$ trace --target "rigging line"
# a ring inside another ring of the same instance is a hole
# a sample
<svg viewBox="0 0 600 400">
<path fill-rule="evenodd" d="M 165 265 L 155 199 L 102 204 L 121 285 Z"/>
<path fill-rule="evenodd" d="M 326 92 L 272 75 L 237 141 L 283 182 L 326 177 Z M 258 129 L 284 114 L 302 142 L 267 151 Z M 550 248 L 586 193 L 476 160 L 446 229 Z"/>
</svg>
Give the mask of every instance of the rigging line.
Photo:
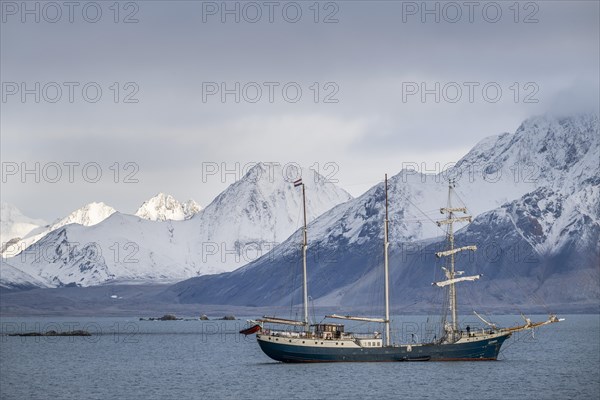
<svg viewBox="0 0 600 400">
<path fill-rule="evenodd" d="M 552 314 L 549 308 L 541 296 L 531 291 L 527 291 L 527 288 L 521 285 L 519 281 L 519 277 L 515 274 L 513 270 L 509 268 L 508 270 L 511 275 L 515 278 L 514 282 L 519 288 L 522 293 L 527 293 L 529 298 L 537 302 L 539 306 L 543 307 L 547 314 Z M 518 307 L 519 313 L 524 313 L 519 309 Z"/>
<path fill-rule="evenodd" d="M 548 314 L 552 314 L 551 310 L 540 295 L 533 292 L 525 287 L 521 282 L 522 277 L 519 277 L 515 272 L 513 268 L 511 267 L 512 263 L 507 263 L 503 269 L 512 279 L 511 280 L 518 288 L 519 292 L 528 294 L 528 298 L 534 301 L 537 305 L 542 307 Z M 496 284 L 495 280 L 489 280 L 489 286 L 493 286 L 497 291 L 499 293 L 504 293 L 505 291 L 500 286 Z M 523 310 L 519 306 L 519 305 L 513 302 L 512 305 L 519 313 L 523 313 Z"/>
<path fill-rule="evenodd" d="M 428 311 L 428 319 L 430 327 L 430 331 L 434 334 L 429 334 L 433 339 L 433 336 L 441 338 L 443 335 L 443 329 L 445 321 L 445 314 L 447 311 L 447 298 L 446 294 L 447 290 L 434 290 L 430 296 L 430 304 L 435 304 L 436 306 Z M 445 260 L 436 260 L 434 264 L 432 281 L 439 281 L 438 276 L 442 273 L 439 264 L 445 262 Z M 437 326 L 438 322 L 440 326 Z"/>
<path fill-rule="evenodd" d="M 409 220 L 415 220 L 424 221 L 427 217 L 431 218 L 436 217 L 440 214 L 438 209 L 436 212 L 429 212 L 429 214 L 425 213 L 424 215 L 427 216 L 424 218 L 416 215 L 412 215 L 406 216 L 402 219 L 402 221 Z"/>
<path fill-rule="evenodd" d="M 431 222 L 439 229 L 443 232 L 444 232 L 444 229 L 436 224 L 438 223 L 430 217 L 424 212 L 415 204 L 406 196 L 404 196 L 405 200 L 406 200 L 411 204 L 421 213 Z M 389 221 L 393 224 L 393 218 Z"/>
<path fill-rule="evenodd" d="M 315 309 L 314 300 L 313 298 L 309 296 L 309 300 L 310 300 L 312 306 L 313 320 L 315 323 L 316 321 L 316 314 Z"/>
<path fill-rule="evenodd" d="M 499 285 L 497 285 L 494 279 L 493 279 L 489 281 L 489 287 L 493 287 L 496 289 L 497 293 L 501 294 L 505 292 Z M 513 307 L 521 314 L 523 314 L 523 312 L 519 305 L 513 302 L 511 303 L 512 307 Z M 517 281 L 515 280 L 514 282 L 518 285 Z"/>
<path fill-rule="evenodd" d="M 464 192 L 463 194 L 460 190 L 456 189 L 456 185 L 457 186 L 461 187 L 460 186 L 459 184 L 456 184 L 454 190 L 455 188 L 454 193 L 462 205 L 462 206 L 466 207 L 466 203 L 461 197 L 459 194 L 462 194 L 464 197 Z"/>
<path fill-rule="evenodd" d="M 294 264 L 294 268 L 290 268 L 291 278 L 291 289 L 289 293 L 293 294 L 296 290 L 296 272 L 299 268 L 300 260 L 296 260 Z M 299 207 L 297 212 L 296 225 L 297 229 L 296 230 L 297 233 L 300 229 L 300 223 L 303 213 L 302 207 Z M 294 310 L 294 296 L 290 294 L 290 314 L 289 318 L 292 319 Z M 301 249 L 300 252 L 301 255 Z"/>
<path fill-rule="evenodd" d="M 296 280 L 296 271 L 301 268 L 299 268 L 300 263 L 298 259 L 296 261 L 293 268 L 290 268 L 291 278 L 291 290 L 288 292 L 291 293 L 290 298 L 290 314 L 289 319 L 292 319 L 293 314 L 294 310 L 294 298 L 293 294 L 296 290 L 295 284 Z"/>
<path fill-rule="evenodd" d="M 375 181 L 371 180 L 371 181 L 358 182 L 352 183 L 337 183 L 342 187 L 348 187 L 366 185 L 370 185 L 368 190 L 372 187 L 376 185 L 382 181 L 378 180 L 380 181 Z"/>
<path fill-rule="evenodd" d="M 378 277 L 377 275 L 371 284 L 369 289 L 369 293 L 367 301 L 368 302 L 367 309 L 367 313 L 372 313 L 375 307 L 376 299 L 375 301 L 376 295 L 376 290 L 373 286 L 377 287 L 378 283 Z M 376 266 L 379 263 L 377 262 Z"/>
<path fill-rule="evenodd" d="M 535 293 L 529 293 L 529 297 L 534 300 L 537 301 L 538 305 L 542 306 L 547 313 L 551 313 L 550 312 L 549 308 L 545 302 L 542 297 Z M 514 281 L 517 286 L 519 286 L 519 289 L 524 289 L 519 283 L 517 276 L 511 268 L 508 268 L 508 272 L 516 279 Z M 465 194 L 455 188 L 454 192 L 459 201 L 466 207 L 466 204 L 459 194 Z M 517 307 L 520 313 L 521 311 L 516 304 L 512 304 Z M 455 185 L 460 187 L 460 184 Z"/>
<path fill-rule="evenodd" d="M 536 301 L 538 305 L 544 308 L 547 313 L 551 313 L 549 307 L 541 296 L 532 291 L 527 291 L 525 287 L 523 287 L 519 281 L 519 278 L 515 272 L 513 268 L 507 266 L 506 271 L 514 278 L 514 282 L 519 288 L 523 293 L 528 293 L 528 298 Z M 532 248 L 535 252 L 535 247 L 534 249 L 532 245 Z M 538 252 L 536 256 L 540 256 Z M 517 246 L 517 251 L 519 248 Z M 512 263 L 509 264 L 512 265 Z"/>
<path fill-rule="evenodd" d="M 302 207 L 299 207 L 297 211 L 296 226 L 297 227 L 296 232 L 301 226 L 301 220 L 303 217 L 303 211 Z M 303 228 L 303 223 L 302 226 Z"/>
<path fill-rule="evenodd" d="M 377 305 L 381 306 L 381 298 L 383 298 L 382 290 L 384 277 L 380 273 L 376 274 L 375 279 L 373 279 L 370 290 L 369 303 L 368 312 L 374 315 L 377 309 Z M 375 263 L 373 268 L 380 268 L 381 265 L 383 265 L 383 255 L 378 252 L 375 258 Z"/>
<path fill-rule="evenodd" d="M 405 195 L 401 194 L 400 193 L 400 197 L 405 199 L 407 201 L 412 205 L 422 214 L 439 229 L 443 231 L 444 231 L 443 228 L 442 228 L 438 226 L 436 221 L 435 221 L 431 218 L 422 210 Z M 393 224 L 393 218 L 391 218 L 389 222 Z M 379 181 L 380 184 L 384 181 Z"/>
</svg>

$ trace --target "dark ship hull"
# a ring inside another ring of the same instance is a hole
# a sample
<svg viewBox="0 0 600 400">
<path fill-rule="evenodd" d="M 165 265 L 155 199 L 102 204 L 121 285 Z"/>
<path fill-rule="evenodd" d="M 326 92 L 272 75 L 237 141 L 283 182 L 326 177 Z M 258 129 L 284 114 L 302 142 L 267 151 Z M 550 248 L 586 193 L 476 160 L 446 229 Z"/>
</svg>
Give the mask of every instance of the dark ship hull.
<svg viewBox="0 0 600 400">
<path fill-rule="evenodd" d="M 465 341 L 449 344 L 436 344 L 432 343 L 408 345 L 375 347 L 347 346 L 355 343 L 351 341 L 344 341 L 346 346 L 337 343 L 333 348 L 333 342 L 325 343 L 317 341 L 317 345 L 306 345 L 305 341 L 299 344 L 298 339 L 277 338 L 266 336 L 257 335 L 258 343 L 265 354 L 277 361 L 292 363 L 313 362 L 386 362 L 409 361 L 465 361 L 496 360 L 502 345 L 506 339 L 510 337 L 512 333 L 502 333 L 489 338 Z"/>
</svg>

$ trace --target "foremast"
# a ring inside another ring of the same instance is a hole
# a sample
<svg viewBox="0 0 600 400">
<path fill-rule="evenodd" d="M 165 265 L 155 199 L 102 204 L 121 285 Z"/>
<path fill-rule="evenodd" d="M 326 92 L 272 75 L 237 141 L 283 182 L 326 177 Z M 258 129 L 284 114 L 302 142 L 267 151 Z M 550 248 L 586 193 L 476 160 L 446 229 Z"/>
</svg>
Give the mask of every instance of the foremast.
<svg viewBox="0 0 600 400">
<path fill-rule="evenodd" d="M 455 181 L 451 179 L 449 183 L 448 200 L 448 206 L 440 209 L 440 213 L 448 215 L 446 219 L 437 222 L 437 226 L 448 225 L 447 238 L 449 248 L 447 250 L 435 253 L 438 258 L 445 257 L 449 257 L 449 263 L 448 268 L 444 268 L 446 280 L 439 282 L 434 282 L 434 285 L 441 287 L 449 286 L 449 301 L 451 316 L 451 325 L 450 340 L 453 341 L 457 339 L 458 329 L 458 319 L 456 283 L 464 281 L 473 281 L 479 279 L 480 275 L 460 277 L 464 271 L 456 271 L 455 266 L 455 254 L 464 250 L 476 251 L 477 247 L 473 245 L 456 248 L 454 246 L 454 223 L 463 222 L 471 222 L 472 217 L 468 215 L 462 216 L 455 216 L 456 212 L 466 214 L 468 210 L 464 207 L 453 207 L 451 199 L 452 197 L 452 190 L 455 185 Z"/>
</svg>

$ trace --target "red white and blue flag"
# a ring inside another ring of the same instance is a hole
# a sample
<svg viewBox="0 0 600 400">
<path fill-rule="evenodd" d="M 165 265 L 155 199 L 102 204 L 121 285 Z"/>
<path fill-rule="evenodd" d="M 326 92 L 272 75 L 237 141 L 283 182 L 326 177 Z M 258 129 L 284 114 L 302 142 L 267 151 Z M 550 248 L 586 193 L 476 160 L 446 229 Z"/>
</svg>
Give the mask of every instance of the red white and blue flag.
<svg viewBox="0 0 600 400">
<path fill-rule="evenodd" d="M 293 182 L 294 183 L 294 187 L 296 187 L 302 185 L 302 179 L 300 178 Z"/>
</svg>

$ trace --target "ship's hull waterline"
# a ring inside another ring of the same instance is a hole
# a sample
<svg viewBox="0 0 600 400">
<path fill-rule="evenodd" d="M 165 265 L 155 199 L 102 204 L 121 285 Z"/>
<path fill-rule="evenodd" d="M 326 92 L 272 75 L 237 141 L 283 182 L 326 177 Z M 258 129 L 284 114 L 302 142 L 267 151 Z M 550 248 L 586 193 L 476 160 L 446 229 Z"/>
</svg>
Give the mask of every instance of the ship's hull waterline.
<svg viewBox="0 0 600 400">
<path fill-rule="evenodd" d="M 432 344 L 434 343 L 376 347 L 362 347 L 358 346 L 344 347 L 338 343 L 335 348 L 332 343 L 328 345 L 320 345 L 321 341 L 317 340 L 317 345 L 296 344 L 294 340 L 286 338 L 275 338 L 263 335 L 257 335 L 257 340 L 264 353 L 271 358 L 277 361 L 289 363 L 326 362 L 387 362 L 410 361 L 471 361 L 496 360 L 502 345 L 506 339 L 510 337 L 510 332 L 484 339 L 450 344 Z M 354 342 L 347 341 L 346 345 Z"/>
</svg>

